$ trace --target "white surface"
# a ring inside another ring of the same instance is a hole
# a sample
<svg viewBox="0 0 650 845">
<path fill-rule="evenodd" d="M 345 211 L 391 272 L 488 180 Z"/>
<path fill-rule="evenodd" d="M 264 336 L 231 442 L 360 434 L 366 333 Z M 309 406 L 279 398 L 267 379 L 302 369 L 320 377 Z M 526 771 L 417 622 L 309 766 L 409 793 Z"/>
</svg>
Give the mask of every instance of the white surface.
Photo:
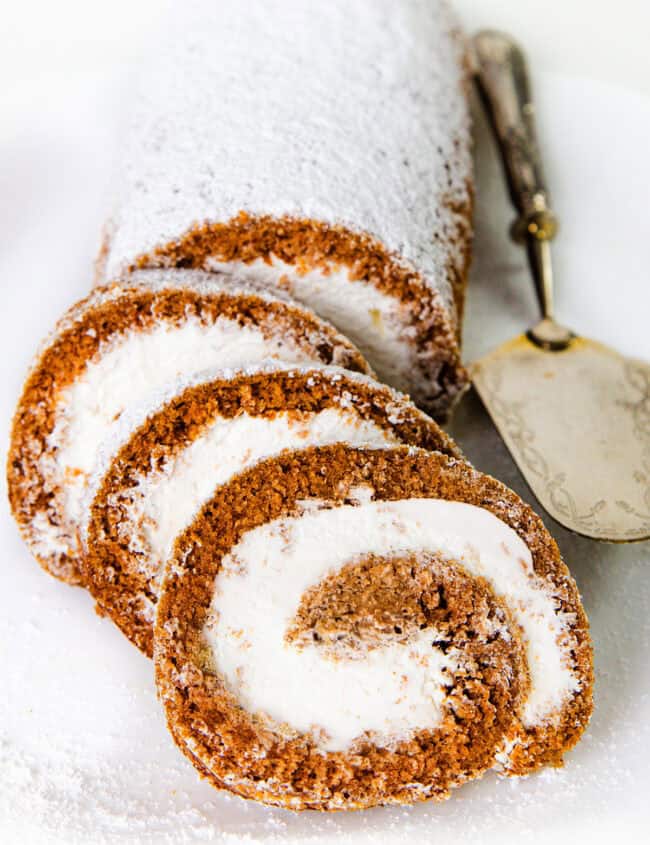
<svg viewBox="0 0 650 845">
<path fill-rule="evenodd" d="M 601 81 L 618 83 L 650 95 L 650 75 L 648 61 L 648 29 L 650 25 L 650 5 L 644 0 L 566 0 L 456 0 L 452 1 L 467 26 L 473 29 L 490 26 L 508 29 L 525 40 L 535 65 L 540 71 L 559 70 Z M 77 74 L 80 68 L 90 72 L 116 72 L 117 66 L 137 56 L 150 29 L 171 0 L 114 0 L 110 3 L 84 0 L 24 0 L 20 3 L 5 3 L 2 22 L 3 48 L 0 52 L 0 91 L 10 96 L 16 79 L 39 81 L 44 69 L 51 75 Z"/>
<path fill-rule="evenodd" d="M 268 810 L 214 793 L 171 745 L 153 690 L 150 664 L 106 621 L 95 616 L 88 596 L 49 579 L 29 558 L 4 508 L 1 525 L 4 563 L 0 573 L 0 653 L 4 669 L 0 693 L 0 837 L 3 842 L 57 843 L 301 842 L 501 842 L 640 841 L 650 823 L 648 748 L 650 744 L 650 550 L 648 546 L 610 547 L 572 536 L 550 523 L 583 593 L 596 647 L 596 711 L 587 735 L 560 772 L 549 771 L 523 781 L 499 782 L 492 776 L 463 789 L 448 803 L 324 817 Z M 87 290 L 102 220 L 121 91 L 113 81 L 122 58 L 132 54 L 154 4 L 117 2 L 110 5 L 60 2 L 14 4 L 2 14 L 9 49 L 0 51 L 5 87 L 19 78 L 33 81 L 3 91 L 4 114 L 0 126 L 0 277 L 3 285 L 2 378 L 1 411 L 5 432 L 30 355 L 63 308 Z M 650 289 L 647 270 L 650 103 L 632 93 L 590 82 L 536 74 L 544 148 L 562 230 L 558 245 L 559 307 L 567 321 L 635 354 L 649 356 L 647 326 Z M 554 7 L 547 2 L 457 0 L 468 22 L 508 24 L 534 46 L 539 68 L 577 72 L 650 90 L 647 53 L 648 3 L 577 1 Z M 503 235 L 510 213 L 489 148 L 481 138 L 477 254 L 466 325 L 467 351 L 475 354 L 497 343 L 535 318 L 535 308 L 522 257 Z M 470 394 L 460 408 L 453 426 L 470 458 L 531 498 L 498 438 Z M 111 78 L 81 77 L 83 68 L 110 70 Z M 71 26 L 70 7 L 84 10 L 76 27 Z"/>
<path fill-rule="evenodd" d="M 327 750 L 343 750 L 365 730 L 376 731 L 385 740 L 407 738 L 412 731 L 436 726 L 441 716 L 443 666 L 453 673 L 456 667 L 445 662 L 443 652 L 434 646 L 431 663 L 414 660 L 410 668 L 404 665 L 405 651 L 413 642 L 395 643 L 365 654 L 362 661 L 328 661 L 319 647 L 312 645 L 299 649 L 284 639 L 306 591 L 343 566 L 366 555 L 402 555 L 436 554 L 461 562 L 468 573 L 487 579 L 505 603 L 525 635 L 531 690 L 522 714 L 526 728 L 541 723 L 562 707 L 568 696 L 579 688 L 579 682 L 568 666 L 571 643 L 566 637 L 567 625 L 547 584 L 533 574 L 531 553 L 515 531 L 489 512 L 470 504 L 432 499 L 409 499 L 391 502 L 371 501 L 372 488 L 359 488 L 358 504 L 319 509 L 318 502 L 307 501 L 308 510 L 299 516 L 273 521 L 246 532 L 225 560 L 216 577 L 213 603 L 214 621 L 206 625 L 205 635 L 213 650 L 216 665 L 247 710 L 263 712 L 304 732 L 317 725 L 326 731 L 321 746 Z M 415 638 L 415 650 L 420 653 L 424 638 Z M 431 652 L 432 631 L 424 631 Z M 400 678 L 408 679 L 402 688 Z"/>
</svg>

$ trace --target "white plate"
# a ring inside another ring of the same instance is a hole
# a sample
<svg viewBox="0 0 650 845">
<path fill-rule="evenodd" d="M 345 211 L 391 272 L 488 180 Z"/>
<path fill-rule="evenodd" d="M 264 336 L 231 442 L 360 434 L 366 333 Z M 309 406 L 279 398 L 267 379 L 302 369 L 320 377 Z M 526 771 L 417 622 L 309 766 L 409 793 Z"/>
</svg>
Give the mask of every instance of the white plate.
<svg viewBox="0 0 650 845">
<path fill-rule="evenodd" d="M 580 586 L 592 622 L 598 680 L 595 716 L 585 738 L 560 771 L 547 771 L 526 780 L 501 781 L 491 775 L 460 790 L 447 804 L 327 816 L 274 811 L 219 794 L 200 780 L 169 739 L 153 688 L 151 666 L 107 621 L 95 616 L 89 596 L 50 579 L 28 556 L 4 506 L 0 526 L 4 561 L 0 574 L 0 645 L 4 670 L 0 687 L 0 841 L 44 843 L 316 842 L 480 842 L 550 839 L 638 834 L 648 819 L 650 720 L 650 547 L 611 547 L 575 537 L 551 525 Z M 3 323 L 0 344 L 3 426 L 7 427 L 25 369 L 36 344 L 65 306 L 87 289 L 111 170 L 106 151 L 113 148 L 119 93 L 92 80 L 86 84 L 26 92 L 0 136 Z M 648 326 L 650 279 L 647 272 L 650 100 L 595 83 L 544 76 L 537 89 L 550 182 L 563 227 L 557 250 L 560 312 L 567 322 L 633 354 L 650 357 Z M 522 256 L 505 238 L 509 212 L 493 155 L 480 127 L 477 255 L 466 323 L 466 350 L 472 358 L 531 323 L 536 311 Z M 475 399 L 468 396 L 453 426 L 470 458 L 531 498 Z"/>
</svg>

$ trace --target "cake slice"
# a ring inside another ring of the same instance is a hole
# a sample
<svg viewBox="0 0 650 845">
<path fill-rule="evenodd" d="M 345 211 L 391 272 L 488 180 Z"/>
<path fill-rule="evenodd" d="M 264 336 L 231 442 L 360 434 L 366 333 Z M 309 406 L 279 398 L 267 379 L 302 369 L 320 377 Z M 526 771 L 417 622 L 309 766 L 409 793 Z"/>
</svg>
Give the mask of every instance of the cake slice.
<svg viewBox="0 0 650 845">
<path fill-rule="evenodd" d="M 256 800 L 293 809 L 351 809 L 448 797 L 450 789 L 496 766 L 508 774 L 526 774 L 544 765 L 558 765 L 583 732 L 592 709 L 592 654 L 587 621 L 574 583 L 542 521 L 510 490 L 455 458 L 410 447 L 364 449 L 340 444 L 285 453 L 257 464 L 221 487 L 177 540 L 167 568 L 157 612 L 154 647 L 157 684 L 175 742 L 215 785 Z"/>
<path fill-rule="evenodd" d="M 10 505 L 24 538 L 38 561 L 52 574 L 69 583 L 81 583 L 79 557 L 84 495 L 101 445 L 121 415 L 133 404 L 144 401 L 171 380 L 211 366 L 236 366 L 272 358 L 298 363 L 315 362 L 368 371 L 368 365 L 351 343 L 306 308 L 283 297 L 210 274 L 193 271 L 149 271 L 134 275 L 126 284 L 101 287 L 69 311 L 43 345 L 28 376 L 14 417 L 7 468 Z"/>
</svg>

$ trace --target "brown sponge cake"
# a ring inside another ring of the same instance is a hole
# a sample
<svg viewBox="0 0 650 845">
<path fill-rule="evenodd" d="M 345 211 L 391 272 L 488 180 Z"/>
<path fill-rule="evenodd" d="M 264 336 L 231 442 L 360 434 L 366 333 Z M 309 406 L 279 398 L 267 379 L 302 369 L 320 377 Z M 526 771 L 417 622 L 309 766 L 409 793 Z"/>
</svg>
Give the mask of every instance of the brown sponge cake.
<svg viewBox="0 0 650 845">
<path fill-rule="evenodd" d="M 101 443 L 131 404 L 142 401 L 172 379 L 209 367 L 243 365 L 269 358 L 298 363 L 335 364 L 367 372 L 369 366 L 351 343 L 305 307 L 229 278 L 226 284 L 219 275 L 188 271 L 149 271 L 133 275 L 126 284 L 100 288 L 69 311 L 43 345 L 28 377 L 14 417 L 7 468 L 11 508 L 26 541 L 39 562 L 51 573 L 70 583 L 80 583 L 79 554 L 84 495 Z"/>
<path fill-rule="evenodd" d="M 558 765 L 586 727 L 592 708 L 592 657 L 587 623 L 574 582 L 539 518 L 510 490 L 455 458 L 411 448 L 364 449 L 335 445 L 287 453 L 255 465 L 219 489 L 177 541 L 164 580 L 155 629 L 156 678 L 171 730 L 178 745 L 216 785 L 258 800 L 295 809 L 343 809 L 447 797 L 450 789 L 494 766 L 509 774 L 525 774 L 545 764 Z"/>
<path fill-rule="evenodd" d="M 104 468 L 89 512 L 84 569 L 86 584 L 100 606 L 135 644 L 151 657 L 153 646 L 153 620 L 163 566 L 177 534 L 186 528 L 217 486 L 263 457 L 288 449 L 343 441 L 355 445 L 385 445 L 410 444 L 459 456 L 459 450 L 437 425 L 401 395 L 367 377 L 334 367 L 289 367 L 280 363 L 202 376 L 189 386 L 182 386 L 154 406 Z"/>
</svg>

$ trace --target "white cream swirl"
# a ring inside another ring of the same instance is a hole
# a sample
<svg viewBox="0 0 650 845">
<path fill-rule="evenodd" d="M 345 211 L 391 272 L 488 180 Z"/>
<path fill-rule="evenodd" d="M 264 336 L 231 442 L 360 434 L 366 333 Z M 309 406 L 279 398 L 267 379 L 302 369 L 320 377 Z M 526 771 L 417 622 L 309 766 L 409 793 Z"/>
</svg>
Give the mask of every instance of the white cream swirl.
<svg viewBox="0 0 650 845">
<path fill-rule="evenodd" d="M 517 533 L 489 511 L 467 503 L 427 498 L 371 502 L 372 490 L 361 488 L 358 504 L 331 505 L 310 501 L 300 515 L 279 519 L 248 531 L 223 561 L 215 580 L 211 610 L 203 634 L 213 653 L 216 668 L 247 711 L 265 714 L 277 723 L 317 736 L 322 750 L 344 750 L 365 731 L 373 731 L 389 741 L 437 725 L 441 716 L 443 669 L 453 670 L 453 649 L 446 656 L 433 645 L 436 633 L 427 628 L 406 644 L 393 643 L 368 652 L 362 660 L 331 660 L 315 645 L 298 648 L 284 637 L 305 591 L 352 560 L 368 555 L 439 554 L 457 561 L 472 575 L 484 577 L 509 608 L 523 633 L 532 685 L 522 716 L 526 727 L 548 720 L 579 685 L 561 641 L 567 625 L 549 588 L 534 572 L 531 553 Z"/>
</svg>

